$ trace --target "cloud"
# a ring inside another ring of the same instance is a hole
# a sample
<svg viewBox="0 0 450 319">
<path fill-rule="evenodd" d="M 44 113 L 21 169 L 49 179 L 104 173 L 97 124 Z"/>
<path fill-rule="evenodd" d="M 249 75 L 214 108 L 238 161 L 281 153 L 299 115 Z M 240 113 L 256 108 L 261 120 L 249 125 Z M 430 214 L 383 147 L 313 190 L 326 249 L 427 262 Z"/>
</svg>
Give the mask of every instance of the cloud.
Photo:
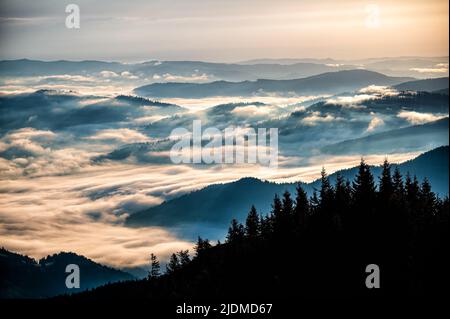
<svg viewBox="0 0 450 319">
<path fill-rule="evenodd" d="M 323 98 L 329 97 L 329 95 L 309 96 L 289 96 L 291 97 L 273 95 L 271 96 L 236 97 L 223 96 L 195 99 L 173 98 L 164 99 L 165 102 L 181 106 L 194 111 L 207 109 L 219 105 L 235 103 L 245 104 L 246 103 L 250 104 L 253 103 L 264 103 L 264 104 L 277 106 L 281 108 L 294 107 L 299 104 L 316 100 Z"/>
<path fill-rule="evenodd" d="M 326 100 L 326 104 L 338 105 L 344 107 L 342 108 L 359 109 L 364 108 L 364 107 L 361 103 L 368 100 L 376 98 L 376 97 L 371 95 L 365 94 L 358 94 L 360 95 L 348 96 L 340 96 L 330 99 Z"/>
<path fill-rule="evenodd" d="M 200 74 L 196 73 L 191 74 L 193 75 L 188 76 L 176 75 L 168 73 L 166 73 L 161 75 L 157 74 L 153 74 L 153 80 L 157 81 L 174 82 L 205 82 L 210 81 L 210 77 L 205 73 Z"/>
<path fill-rule="evenodd" d="M 435 65 L 436 67 L 443 68 L 447 68 L 449 67 L 449 63 L 439 63 Z"/>
<path fill-rule="evenodd" d="M 381 118 L 377 117 L 373 117 L 371 121 L 369 123 L 367 130 L 367 132 L 371 132 L 373 131 L 380 126 L 383 126 L 385 124 L 383 120 Z"/>
<path fill-rule="evenodd" d="M 127 102 L 103 97 L 67 96 L 62 98 L 55 95 L 35 94 L 49 105 L 39 104 L 30 99 L 29 113 L 20 121 L 35 123 L 54 111 L 71 121 L 51 130 L 28 127 L 10 131 L 0 139 L 0 193 L 0 241 L 8 248 L 37 257 L 63 250 L 71 250 L 101 262 L 116 266 L 142 265 L 147 263 L 148 252 L 154 252 L 163 260 L 176 250 L 191 248 L 192 243 L 178 232 L 157 227 L 138 229 L 127 228 L 122 224 L 128 215 L 169 199 L 217 182 L 229 182 L 245 176 L 253 176 L 276 181 L 310 180 L 319 177 L 321 165 L 326 164 L 329 171 L 357 164 L 359 157 L 345 158 L 335 157 L 312 161 L 305 140 L 310 139 L 316 146 L 324 141 L 328 143 L 366 130 L 367 120 L 361 120 L 354 126 L 344 121 L 347 115 L 358 117 L 358 110 L 343 111 L 338 108 L 335 114 L 323 107 L 322 112 L 312 112 L 302 103 L 324 97 L 279 97 L 275 96 L 225 99 L 220 97 L 195 100 L 179 100 L 190 106 L 204 108 L 227 102 L 249 103 L 235 107 L 223 117 L 208 118 L 208 111 L 194 111 L 166 118 L 166 113 L 158 113 L 159 108 L 131 105 Z M 230 125 L 249 118 L 268 117 L 284 112 L 288 113 L 295 109 L 303 111 L 297 118 L 271 119 L 267 123 L 281 124 L 267 127 L 291 127 L 301 138 L 282 141 L 280 145 L 295 149 L 295 155 L 280 154 L 280 167 L 275 171 L 256 165 L 203 166 L 175 165 L 169 162 L 143 161 L 151 157 L 164 156 L 167 146 L 154 143 L 138 144 L 150 141 L 155 137 L 163 139 L 174 125 L 189 126 L 192 118 L 205 119 L 207 124 Z M 116 147 L 115 142 L 129 144 L 113 153 L 121 155 L 129 150 L 131 155 L 125 160 L 106 159 L 101 161 L 91 160 Z M 386 94 L 390 90 L 373 87 L 341 101 L 351 105 L 368 96 Z M 367 130 L 376 129 L 381 124 L 373 118 Z M 50 123 L 60 123 L 51 118 L 40 127 L 47 128 Z M 120 112 L 120 116 L 107 116 L 112 111 Z M 99 111 L 99 113 L 84 113 L 79 110 Z M 139 128 L 134 125 L 153 123 Z M 37 114 L 37 105 L 44 108 Z M 339 124 L 325 124 L 340 120 Z M 299 122 L 305 125 L 298 130 Z"/>
<path fill-rule="evenodd" d="M 49 146 L 50 142 L 57 138 L 55 132 L 38 130 L 31 128 L 23 128 L 9 133 L 0 139 L 0 178 L 16 178 L 22 176 L 28 176 L 33 177 L 66 174 L 72 173 L 89 164 L 91 156 L 96 153 L 85 152 L 85 150 L 73 148 L 55 149 Z"/>
<path fill-rule="evenodd" d="M 147 265 L 149 252 L 153 252 L 162 260 L 167 260 L 172 252 L 182 249 L 192 249 L 192 242 L 179 238 L 175 232 L 158 227 L 132 228 L 124 227 L 122 223 L 127 215 L 169 199 L 218 182 L 230 182 L 246 176 L 253 176 L 279 182 L 304 180 L 309 181 L 319 177 L 321 165 L 325 165 L 330 174 L 337 169 L 358 165 L 359 156 L 312 159 L 307 166 L 294 165 L 289 167 L 280 167 L 275 170 L 253 164 L 216 167 L 202 167 L 174 165 L 141 165 L 107 162 L 101 165 L 86 165 L 69 175 L 54 174 L 49 176 L 21 177 L 10 179 L 4 175 L 1 169 L 6 160 L 0 158 L 0 221 L 0 240 L 6 248 L 36 257 L 40 257 L 63 250 L 77 252 L 99 262 L 118 267 Z M 384 156 L 374 157 L 367 156 L 366 160 L 379 164 L 383 161 Z M 413 154 L 399 154 L 398 158 L 407 159 L 413 158 Z M 69 151 L 64 149 L 57 154 L 61 156 Z"/>
<path fill-rule="evenodd" d="M 273 116 L 278 114 L 279 112 L 279 108 L 275 106 L 265 105 L 247 105 L 243 106 L 240 106 L 235 108 L 230 112 L 233 114 L 242 117 L 254 117 L 261 118 Z"/>
<path fill-rule="evenodd" d="M 439 114 L 427 113 L 421 113 L 413 111 L 402 111 L 398 113 L 397 117 L 401 118 L 406 120 L 412 124 L 416 125 L 434 121 L 444 118 L 448 117 L 448 115 Z"/>
<path fill-rule="evenodd" d="M 102 71 L 98 74 L 101 74 L 99 75 L 105 78 L 115 78 L 119 77 L 119 74 L 115 73 L 117 72 L 109 71 L 105 71 L 107 70 L 103 71 Z"/>
<path fill-rule="evenodd" d="M 8 78 L 0 79 L 0 94 L 23 93 L 31 92 L 43 89 L 49 89 L 74 92 L 75 91 L 82 95 L 95 95 L 112 96 L 120 94 L 126 94 L 131 93 L 134 88 L 138 85 L 139 78 L 129 72 L 122 72 L 121 74 L 111 71 L 102 71 L 98 73 L 87 75 L 77 75 L 67 74 L 35 76 L 31 77 L 27 76 L 23 77 Z"/>
<path fill-rule="evenodd" d="M 375 94 L 382 97 L 387 96 L 395 96 L 399 94 L 399 92 L 395 89 L 391 87 L 387 86 L 370 85 L 366 87 L 359 90 L 360 93 L 367 94 Z"/>
<path fill-rule="evenodd" d="M 160 121 L 161 120 L 169 118 L 169 116 L 161 115 L 152 115 L 150 116 L 146 116 L 135 118 L 133 121 L 138 124 L 149 124 Z"/>
<path fill-rule="evenodd" d="M 380 99 L 387 96 L 395 96 L 400 93 L 392 87 L 384 86 L 371 85 L 366 87 L 359 90 L 358 94 L 347 96 L 339 96 L 331 98 L 326 100 L 326 104 L 339 105 L 344 108 L 357 109 L 365 108 L 363 103 L 367 101 L 376 99 Z"/>
<path fill-rule="evenodd" d="M 120 128 L 116 129 L 107 129 L 98 131 L 95 135 L 84 138 L 89 140 L 108 141 L 112 141 L 110 140 L 117 141 L 123 143 L 132 143 L 147 142 L 151 140 L 149 137 L 137 131 L 131 129 L 125 128 Z"/>
<path fill-rule="evenodd" d="M 415 71 L 421 73 L 440 73 L 444 74 L 448 72 L 448 65 L 447 67 L 431 68 L 410 68 L 411 71 Z"/>
<path fill-rule="evenodd" d="M 39 130 L 32 128 L 28 127 L 13 131 L 7 134 L 3 139 L 7 141 L 14 141 L 26 139 L 31 139 L 48 140 L 52 139 L 56 137 L 56 135 L 54 132 L 47 130 Z"/>
<path fill-rule="evenodd" d="M 125 78 L 133 80 L 135 79 L 139 79 L 139 77 L 135 75 L 128 71 L 125 71 L 120 74 L 120 75 Z"/>
<path fill-rule="evenodd" d="M 302 123 L 308 126 L 314 126 L 318 124 L 318 123 L 329 122 L 339 121 L 343 119 L 336 117 L 332 116 L 334 115 L 328 114 L 323 115 L 319 112 L 312 112 L 312 113 L 301 120 Z"/>
</svg>

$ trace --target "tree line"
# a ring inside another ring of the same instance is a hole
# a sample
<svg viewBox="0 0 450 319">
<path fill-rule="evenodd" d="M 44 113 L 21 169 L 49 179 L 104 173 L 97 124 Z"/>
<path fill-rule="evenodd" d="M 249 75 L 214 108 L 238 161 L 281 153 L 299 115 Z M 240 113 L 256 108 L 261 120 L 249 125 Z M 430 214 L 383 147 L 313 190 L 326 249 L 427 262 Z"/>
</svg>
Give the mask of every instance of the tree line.
<svg viewBox="0 0 450 319">
<path fill-rule="evenodd" d="M 151 253 L 149 277 L 145 280 L 108 285 L 77 296 L 80 298 L 138 298 L 167 300 L 191 298 L 224 300 L 228 298 L 243 298 L 235 300 L 269 300 L 305 297 L 326 297 L 337 298 L 373 296 L 439 296 L 449 285 L 448 238 L 449 197 L 440 198 L 432 190 L 430 183 L 426 178 L 421 181 L 407 173 L 403 176 L 400 171 L 385 160 L 381 174 L 376 180 L 365 161 L 361 161 L 357 174 L 351 181 L 339 176 L 332 185 L 324 169 L 321 174 L 321 185 L 309 196 L 299 184 L 294 195 L 286 192 L 280 196 L 274 195 L 270 213 L 262 214 L 253 205 L 244 221 L 232 220 L 224 242 L 213 243 L 199 236 L 192 257 L 187 249 L 172 254 L 163 273 L 157 257 Z M 365 285 L 367 266 L 374 264 L 380 269 L 380 289 L 370 289 Z"/>
</svg>

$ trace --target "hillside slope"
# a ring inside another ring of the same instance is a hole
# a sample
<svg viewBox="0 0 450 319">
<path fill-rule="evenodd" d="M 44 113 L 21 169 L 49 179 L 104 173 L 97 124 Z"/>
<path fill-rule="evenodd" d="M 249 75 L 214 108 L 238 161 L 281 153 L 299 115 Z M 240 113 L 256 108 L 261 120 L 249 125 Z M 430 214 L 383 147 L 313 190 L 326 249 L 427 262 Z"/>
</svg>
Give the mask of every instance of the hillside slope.
<svg viewBox="0 0 450 319">
<path fill-rule="evenodd" d="M 2 248 L 0 250 L 0 299 L 9 298 L 42 298 L 49 297 L 65 293 L 74 293 L 90 289 L 109 283 L 128 280 L 134 280 L 133 276 L 125 272 L 98 264 L 87 258 L 76 254 L 63 252 L 46 257 L 38 261 L 23 255 L 17 254 Z M 80 288 L 68 289 L 65 285 L 66 278 L 69 274 L 65 273 L 66 266 L 70 264 L 75 264 L 79 266 L 80 270 Z"/>
<path fill-rule="evenodd" d="M 286 190 L 294 192 L 296 183 L 283 183 L 279 184 L 260 180 L 255 178 L 245 178 L 229 183 L 212 185 L 163 203 L 132 215 L 126 221 L 127 225 L 136 227 L 152 225 L 171 226 L 182 224 L 190 224 L 209 223 L 224 228 L 232 217 L 241 220 L 245 217 L 250 206 L 254 205 L 261 212 L 267 213 L 271 207 L 271 202 L 275 193 L 280 195 Z M 401 172 L 405 174 L 409 172 L 421 179 L 427 177 L 433 185 L 433 190 L 442 196 L 448 193 L 448 160 L 449 146 L 444 146 L 425 153 L 410 161 L 398 165 Z M 338 173 L 349 179 L 353 179 L 357 172 L 357 168 L 343 170 L 330 175 L 330 180 L 334 182 Z M 320 180 L 307 184 L 302 183 L 302 186 L 309 195 L 320 186 Z M 380 167 L 371 167 L 374 175 L 378 177 L 381 171 Z"/>
</svg>

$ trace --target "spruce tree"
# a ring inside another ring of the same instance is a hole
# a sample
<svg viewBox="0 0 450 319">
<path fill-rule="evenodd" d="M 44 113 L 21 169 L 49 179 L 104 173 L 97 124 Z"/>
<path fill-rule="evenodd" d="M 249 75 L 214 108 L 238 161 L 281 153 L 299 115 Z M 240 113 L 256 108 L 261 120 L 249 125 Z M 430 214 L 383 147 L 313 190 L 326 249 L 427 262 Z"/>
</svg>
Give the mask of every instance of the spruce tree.
<svg viewBox="0 0 450 319">
<path fill-rule="evenodd" d="M 361 159 L 360 165 L 352 187 L 354 201 L 357 206 L 360 209 L 364 207 L 369 207 L 373 206 L 376 189 L 373 176 L 368 165 Z"/>
<path fill-rule="evenodd" d="M 246 219 L 245 232 L 246 237 L 253 240 L 260 236 L 260 219 L 255 207 L 252 205 L 251 209 Z"/>
<path fill-rule="evenodd" d="M 405 185 L 405 190 L 408 203 L 410 206 L 410 208 L 414 209 L 414 208 L 417 203 L 420 190 L 419 183 L 415 174 L 412 180 L 408 171 L 406 178 Z"/>
<path fill-rule="evenodd" d="M 150 259 L 150 265 L 151 267 L 149 273 L 149 279 L 151 279 L 156 278 L 160 276 L 160 264 L 156 256 L 152 253 L 151 252 Z"/>
<path fill-rule="evenodd" d="M 169 262 L 166 266 L 166 269 L 167 273 L 172 273 L 179 269 L 180 267 L 180 262 L 178 258 L 177 253 L 176 255 L 175 253 L 171 255 Z"/>
<path fill-rule="evenodd" d="M 394 171 L 393 178 L 393 191 L 395 195 L 398 199 L 402 198 L 404 193 L 404 189 L 403 178 L 398 167 L 399 166 L 396 166 Z"/>
<path fill-rule="evenodd" d="M 278 195 L 276 193 L 273 200 L 271 215 L 273 216 L 275 222 L 279 220 L 281 218 L 283 206 L 281 201 Z"/>
<path fill-rule="evenodd" d="M 232 219 L 228 232 L 226 239 L 227 242 L 232 243 L 237 243 L 241 242 L 244 238 L 245 233 L 243 225 L 239 223 L 236 219 Z"/>
<path fill-rule="evenodd" d="M 392 195 L 393 191 L 393 183 L 391 175 L 391 166 L 387 160 L 386 158 L 385 160 L 382 167 L 382 172 L 380 177 L 379 188 L 379 192 L 381 200 L 388 201 Z"/>
<path fill-rule="evenodd" d="M 198 256 L 208 249 L 211 248 L 211 245 L 208 239 L 202 239 L 199 235 L 198 238 L 197 243 L 194 249 L 196 252 L 196 256 Z"/>
<path fill-rule="evenodd" d="M 431 186 L 427 178 L 424 178 L 424 179 L 421 185 L 419 197 L 420 197 L 420 200 L 422 212 L 422 218 L 425 222 L 429 222 L 433 215 L 435 215 L 435 210 L 437 198 L 435 193 L 431 191 Z"/>
<path fill-rule="evenodd" d="M 335 192 L 335 208 L 339 216 L 342 217 L 348 213 L 351 197 L 351 193 L 350 182 L 343 177 L 339 172 L 336 177 Z"/>
<path fill-rule="evenodd" d="M 294 203 L 291 197 L 291 194 L 287 191 L 285 191 L 283 195 L 282 206 L 282 211 L 281 218 L 279 221 L 280 230 L 283 231 L 289 232 L 289 228 L 292 228 L 294 219 L 293 220 L 294 210 Z"/>
<path fill-rule="evenodd" d="M 273 219 L 271 216 L 265 215 L 267 216 L 261 216 L 260 219 L 261 221 L 260 225 L 261 229 L 260 228 L 261 233 L 261 237 L 264 239 L 269 239 L 272 237 L 273 231 Z"/>
<path fill-rule="evenodd" d="M 177 255 L 179 261 L 180 267 L 182 267 L 186 265 L 190 262 L 189 250 L 182 250 L 178 252 Z"/>
<path fill-rule="evenodd" d="M 291 194 L 287 191 L 285 191 L 283 195 L 282 206 L 282 217 L 283 215 L 285 219 L 289 219 L 289 217 L 293 215 L 294 208 L 294 204 L 292 199 L 291 198 Z"/>
<path fill-rule="evenodd" d="M 296 188 L 296 197 L 295 202 L 296 202 L 294 210 L 294 223 L 298 228 L 303 229 L 305 228 L 306 220 L 309 213 L 309 203 L 306 192 L 304 190 L 299 183 Z"/>
<path fill-rule="evenodd" d="M 325 168 L 322 168 L 321 175 L 321 187 L 319 195 L 320 195 L 320 205 L 321 209 L 325 211 L 331 208 L 333 202 L 334 192 L 334 191 L 331 185 L 328 177 L 326 173 Z"/>
</svg>

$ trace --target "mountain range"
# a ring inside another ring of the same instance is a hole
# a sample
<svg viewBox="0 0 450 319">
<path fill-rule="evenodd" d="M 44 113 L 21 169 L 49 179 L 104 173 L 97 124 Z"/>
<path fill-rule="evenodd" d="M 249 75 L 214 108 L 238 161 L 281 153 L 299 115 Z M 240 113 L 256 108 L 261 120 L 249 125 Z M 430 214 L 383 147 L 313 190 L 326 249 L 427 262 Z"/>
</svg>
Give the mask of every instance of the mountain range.
<svg viewBox="0 0 450 319">
<path fill-rule="evenodd" d="M 441 78 L 418 80 L 410 81 L 393 86 L 398 90 L 403 91 L 409 90 L 410 91 L 428 91 L 426 92 L 440 91 L 449 88 L 449 77 L 443 77 Z"/>
<path fill-rule="evenodd" d="M 405 152 L 414 151 L 418 149 L 428 148 L 430 149 L 442 145 L 448 145 L 449 141 L 448 131 L 449 129 L 449 120 L 448 117 L 436 121 L 418 125 L 415 125 L 370 135 L 363 137 L 349 140 L 325 146 L 321 148 L 322 152 L 328 154 L 341 155 L 358 154 L 362 155 L 373 154 L 388 154 L 394 151 L 401 152 Z M 370 145 L 370 149 L 366 146 Z"/>
<path fill-rule="evenodd" d="M 235 63 L 219 63 L 195 61 L 161 61 L 153 60 L 144 62 L 132 63 L 109 62 L 92 60 L 82 61 L 44 61 L 24 59 L 0 61 L 0 76 L 36 76 L 74 74 L 84 75 L 108 71 L 117 73 L 128 72 L 136 76 L 159 79 L 165 75 L 187 77 L 206 76 L 208 81 L 215 80 L 240 81 L 246 80 L 269 79 L 293 79 L 317 75 L 321 73 L 362 68 L 392 76 L 407 76 L 419 78 L 433 78 L 441 76 L 448 76 L 448 71 L 436 73 L 435 68 L 440 65 L 448 65 L 448 57 L 387 57 L 355 60 L 321 59 L 308 58 L 296 59 L 259 59 Z"/>
<path fill-rule="evenodd" d="M 144 96 L 163 98 L 175 97 L 182 98 L 202 98 L 216 96 L 246 96 L 270 94 L 282 94 L 287 95 L 296 94 L 300 95 L 317 94 L 335 94 L 348 91 L 353 91 L 371 85 L 379 85 L 390 86 L 413 80 L 412 78 L 404 77 L 390 77 L 380 73 L 364 70 L 345 70 L 347 71 L 329 72 L 304 78 L 288 80 L 273 80 L 261 79 L 254 81 L 231 82 L 223 81 L 217 81 L 209 83 L 155 83 L 139 87 L 134 90 L 136 94 Z"/>
</svg>

